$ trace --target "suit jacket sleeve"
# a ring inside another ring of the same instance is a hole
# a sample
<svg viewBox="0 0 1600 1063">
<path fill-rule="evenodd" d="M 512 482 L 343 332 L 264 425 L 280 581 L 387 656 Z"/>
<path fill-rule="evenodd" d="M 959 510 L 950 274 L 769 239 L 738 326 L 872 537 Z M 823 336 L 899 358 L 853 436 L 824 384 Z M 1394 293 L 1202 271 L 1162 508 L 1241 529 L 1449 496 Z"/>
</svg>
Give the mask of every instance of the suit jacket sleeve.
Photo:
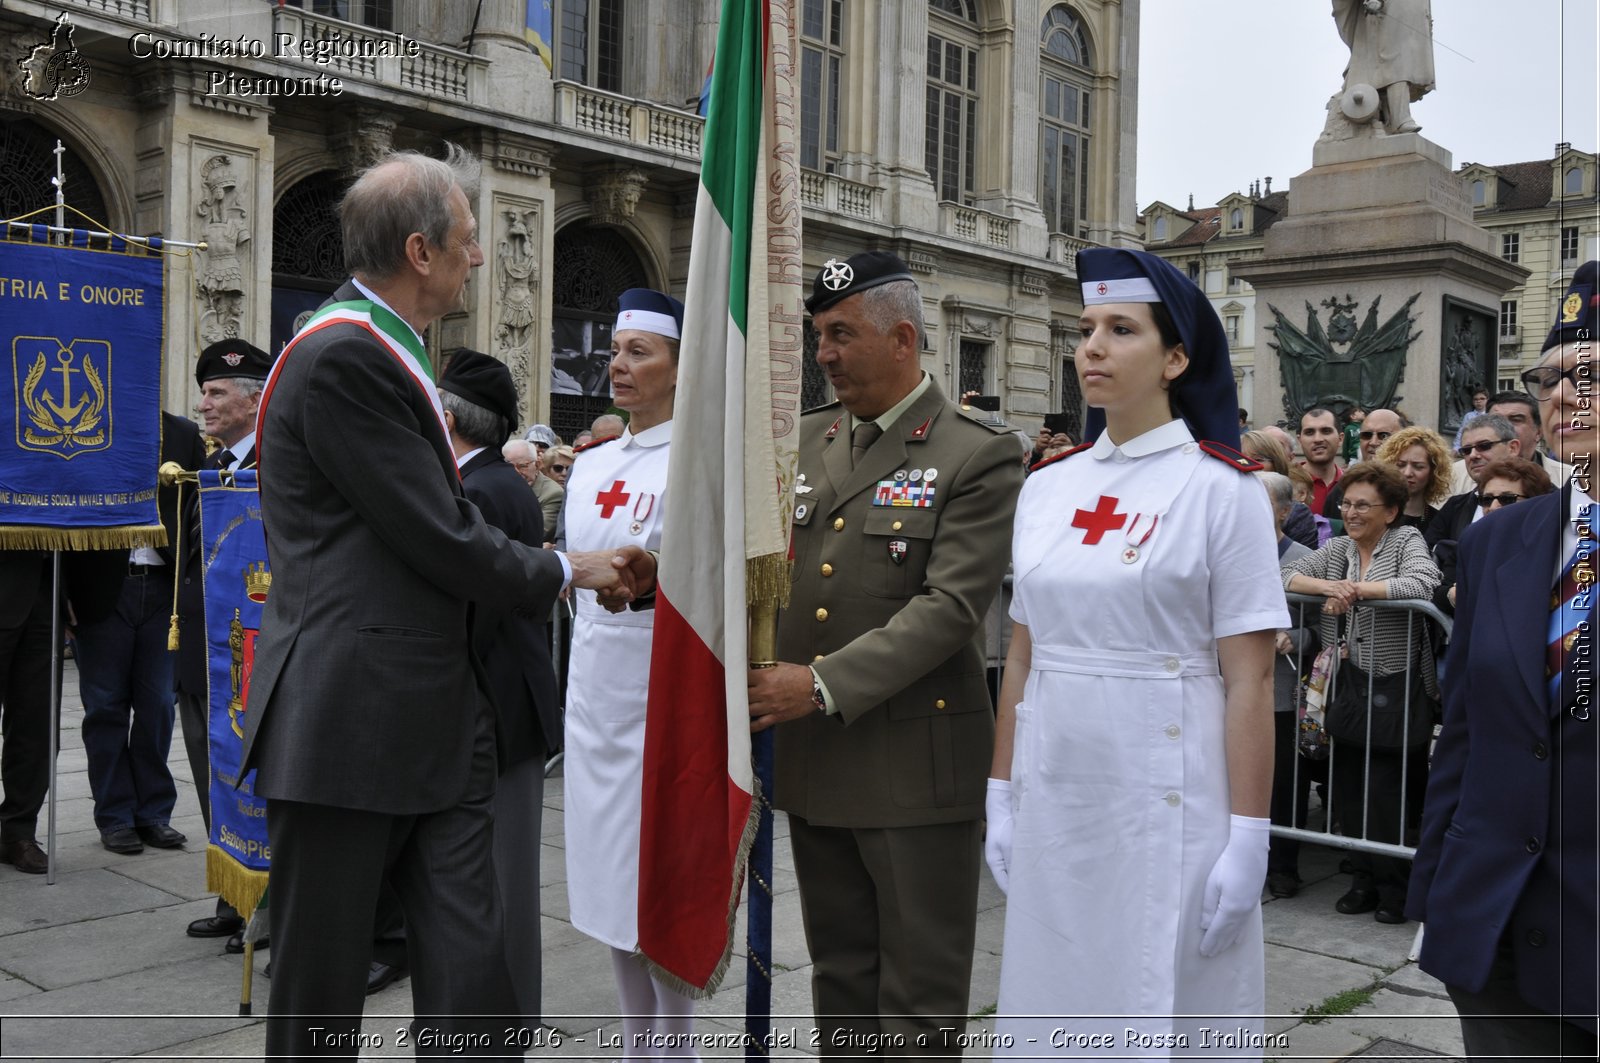
<svg viewBox="0 0 1600 1063">
<path fill-rule="evenodd" d="M 552 553 L 510 543 L 504 534 L 486 524 L 476 507 L 462 495 L 452 492 L 440 471 L 441 455 L 428 440 L 443 427 L 421 423 L 414 396 L 417 386 L 388 353 L 367 342 L 339 339 L 314 352 L 304 418 L 305 448 L 323 475 L 382 541 L 414 571 L 443 591 L 467 600 L 548 610 L 564 583 L 561 563 Z M 270 469 L 272 440 L 263 441 L 264 467 Z"/>
<path fill-rule="evenodd" d="M 1008 566 L 1012 522 L 1023 475 L 1014 435 L 1002 434 L 986 439 L 950 479 L 952 490 L 944 506 L 929 554 L 924 591 L 911 599 L 888 624 L 866 632 L 813 666 L 845 722 L 851 722 L 930 672 L 975 637 Z"/>
</svg>

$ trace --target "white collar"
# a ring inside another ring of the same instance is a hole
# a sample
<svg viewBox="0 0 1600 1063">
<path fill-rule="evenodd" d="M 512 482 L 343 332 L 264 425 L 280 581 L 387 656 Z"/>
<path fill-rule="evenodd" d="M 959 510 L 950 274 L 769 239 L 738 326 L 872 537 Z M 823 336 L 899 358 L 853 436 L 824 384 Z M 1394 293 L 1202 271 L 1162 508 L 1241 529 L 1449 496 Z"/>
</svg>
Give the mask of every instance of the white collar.
<svg viewBox="0 0 1600 1063">
<path fill-rule="evenodd" d="M 366 298 L 387 310 L 410 329 L 425 351 L 426 344 L 421 335 L 383 299 L 375 292 L 352 275 L 351 282 Z"/>
<path fill-rule="evenodd" d="M 1141 458 L 1195 441 L 1186 423 L 1179 417 L 1140 435 L 1119 446 L 1111 442 L 1108 431 L 1102 431 L 1088 453 L 1097 460 L 1107 460 L 1118 452 L 1129 458 Z"/>
<path fill-rule="evenodd" d="M 458 470 L 464 468 L 465 465 L 487 448 L 483 447 L 479 447 L 459 457 L 457 461 Z"/>
<path fill-rule="evenodd" d="M 256 431 L 251 431 L 233 444 L 223 447 L 234 455 L 234 459 L 229 468 L 237 468 L 255 445 Z"/>
<path fill-rule="evenodd" d="M 669 420 L 636 434 L 632 432 L 631 427 L 625 428 L 619 439 L 619 445 L 625 448 L 632 446 L 647 448 L 654 448 L 671 442 L 673 421 Z"/>
</svg>

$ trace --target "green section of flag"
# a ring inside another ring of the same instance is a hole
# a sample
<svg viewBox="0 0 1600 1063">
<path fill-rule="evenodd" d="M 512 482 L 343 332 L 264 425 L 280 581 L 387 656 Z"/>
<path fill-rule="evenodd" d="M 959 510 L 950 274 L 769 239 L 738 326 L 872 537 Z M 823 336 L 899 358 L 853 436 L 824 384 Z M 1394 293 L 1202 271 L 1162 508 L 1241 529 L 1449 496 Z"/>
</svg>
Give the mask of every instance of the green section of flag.
<svg viewBox="0 0 1600 1063">
<path fill-rule="evenodd" d="M 711 85 L 710 105 L 703 133 L 701 181 L 733 237 L 729 265 L 729 315 L 743 333 L 747 331 L 754 177 L 759 149 L 765 59 L 764 20 L 766 0 L 724 0 Z"/>
<path fill-rule="evenodd" d="M 412 328 L 394 313 L 369 300 L 352 300 L 329 304 L 321 309 L 308 320 L 307 325 L 313 324 L 332 313 L 347 311 L 366 315 L 373 326 L 411 354 L 420 368 L 431 380 L 435 379 L 433 366 L 421 342 Z"/>
</svg>

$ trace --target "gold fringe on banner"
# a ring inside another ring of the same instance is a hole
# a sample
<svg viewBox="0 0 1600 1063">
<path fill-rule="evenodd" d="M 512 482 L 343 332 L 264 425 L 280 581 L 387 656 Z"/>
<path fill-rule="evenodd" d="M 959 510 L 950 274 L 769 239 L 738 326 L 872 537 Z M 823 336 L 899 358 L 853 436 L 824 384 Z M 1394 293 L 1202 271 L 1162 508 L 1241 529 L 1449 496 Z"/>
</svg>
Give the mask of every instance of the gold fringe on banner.
<svg viewBox="0 0 1600 1063">
<path fill-rule="evenodd" d="M 785 554 L 775 553 L 746 559 L 747 606 L 763 602 L 775 602 L 780 609 L 789 605 L 792 563 Z"/>
<path fill-rule="evenodd" d="M 257 907 L 268 886 L 268 872 L 247 869 L 220 847 L 208 844 L 206 854 L 206 889 L 219 895 L 238 912 L 247 918 Z"/>
<path fill-rule="evenodd" d="M 18 525 L 0 526 L 0 548 L 19 550 L 64 550 L 71 551 L 127 549 L 168 545 L 164 526 L 157 524 L 152 526 L 131 526 L 100 528 L 77 528 Z"/>
</svg>

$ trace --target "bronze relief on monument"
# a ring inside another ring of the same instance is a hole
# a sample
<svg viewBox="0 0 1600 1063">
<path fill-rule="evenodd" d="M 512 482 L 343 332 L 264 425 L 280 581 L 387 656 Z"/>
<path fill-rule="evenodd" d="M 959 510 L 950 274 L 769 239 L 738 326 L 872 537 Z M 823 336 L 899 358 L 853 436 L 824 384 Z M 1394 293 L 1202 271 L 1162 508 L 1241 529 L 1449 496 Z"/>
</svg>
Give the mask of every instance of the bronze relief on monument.
<svg viewBox="0 0 1600 1063">
<path fill-rule="evenodd" d="M 1446 435 L 1453 438 L 1465 415 L 1473 409 L 1472 398 L 1474 391 L 1481 388 L 1493 394 L 1497 378 L 1496 315 L 1492 310 L 1445 295 L 1442 310 L 1439 413 L 1439 430 Z"/>
<path fill-rule="evenodd" d="M 1421 334 L 1410 331 L 1417 320 L 1409 313 L 1421 292 L 1412 295 L 1398 311 L 1379 323 L 1381 296 L 1375 296 L 1358 325 L 1358 302 L 1347 294 L 1343 300 L 1331 295 L 1320 304 L 1328 317 L 1324 326 L 1317 308 L 1306 302 L 1307 322 L 1303 329 L 1289 321 L 1280 309 L 1268 303 L 1275 320 L 1272 347 L 1278 351 L 1284 392 L 1284 408 L 1290 420 L 1296 424 L 1305 409 L 1324 405 L 1341 414 L 1354 405 L 1369 409 L 1393 406 L 1399 397 L 1395 392 L 1403 376 L 1409 345 Z"/>
</svg>

